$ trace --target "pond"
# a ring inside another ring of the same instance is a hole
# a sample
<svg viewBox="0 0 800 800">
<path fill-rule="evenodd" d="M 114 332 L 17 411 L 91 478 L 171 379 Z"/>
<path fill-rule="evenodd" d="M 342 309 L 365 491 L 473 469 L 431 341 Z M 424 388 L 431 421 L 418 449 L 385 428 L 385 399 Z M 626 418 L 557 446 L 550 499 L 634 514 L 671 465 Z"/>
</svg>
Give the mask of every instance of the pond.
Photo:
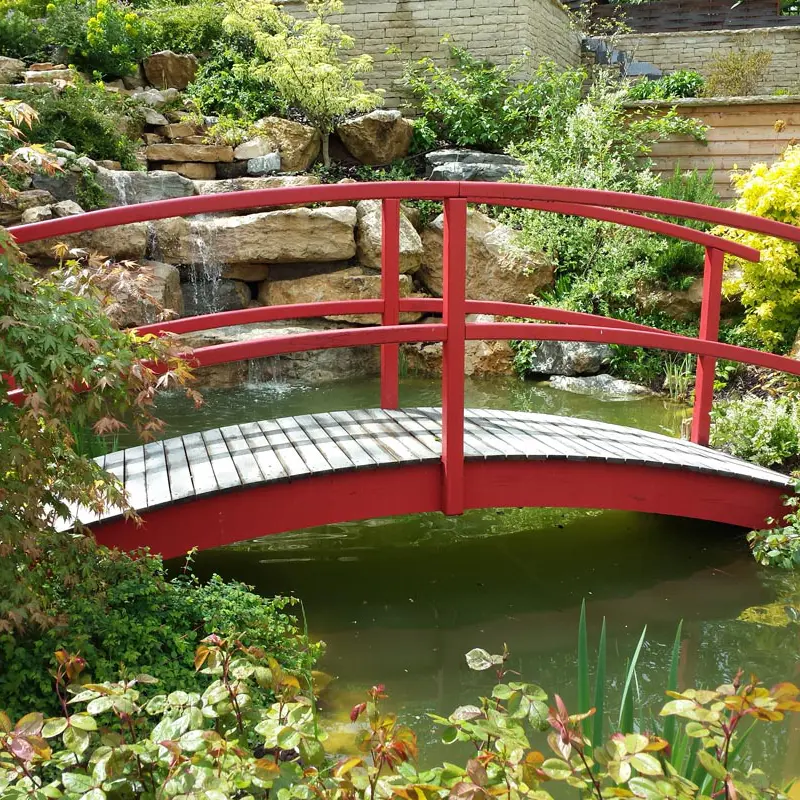
<svg viewBox="0 0 800 800">
<path fill-rule="evenodd" d="M 386 704 L 417 731 L 423 744 L 423 763 L 456 759 L 452 749 L 440 744 L 428 712 L 445 714 L 491 690 L 492 677 L 468 670 L 463 654 L 475 646 L 499 653 L 507 643 L 510 668 L 573 703 L 576 695 L 576 639 L 581 600 L 586 599 L 591 649 L 595 648 L 604 616 L 608 626 L 608 673 L 612 688 L 610 716 L 616 717 L 626 665 L 646 624 L 647 632 L 636 675 L 636 704 L 654 714 L 663 702 L 671 647 L 679 621 L 684 621 L 680 685 L 717 686 L 741 668 L 769 682 L 798 679 L 798 628 L 787 615 L 793 614 L 799 591 L 789 577 L 760 569 L 749 555 L 744 530 L 698 521 L 631 513 L 550 509 L 502 509 L 470 512 L 456 519 L 434 514 L 330 526 L 291 533 L 198 554 L 194 567 L 201 578 L 216 573 L 250 583 L 263 594 L 292 594 L 302 599 L 312 635 L 328 643 L 321 668 L 337 678 L 322 697 L 333 746 L 344 747 L 352 732 L 347 713 L 372 684 L 384 683 L 390 696 Z M 378 381 L 366 380 L 312 388 L 281 383 L 261 383 L 233 390 L 205 391 L 206 405 L 197 412 L 176 396 L 163 400 L 158 411 L 169 423 L 168 435 L 268 417 L 378 405 Z M 611 401 L 557 391 L 545 385 L 503 380 L 467 381 L 466 398 L 468 406 L 508 408 L 586 417 L 677 435 L 687 410 L 658 398 Z M 800 776 L 800 723 L 761 728 L 751 738 L 751 753 L 778 778 Z M 438 381 L 403 379 L 401 406 L 438 404 Z"/>
</svg>

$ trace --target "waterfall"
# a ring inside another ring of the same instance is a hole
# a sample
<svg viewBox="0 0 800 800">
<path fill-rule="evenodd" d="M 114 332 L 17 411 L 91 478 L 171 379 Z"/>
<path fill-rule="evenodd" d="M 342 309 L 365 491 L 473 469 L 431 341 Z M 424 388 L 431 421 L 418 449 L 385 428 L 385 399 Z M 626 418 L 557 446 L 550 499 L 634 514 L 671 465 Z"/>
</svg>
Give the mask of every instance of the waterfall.
<svg viewBox="0 0 800 800">
<path fill-rule="evenodd" d="M 116 205 L 129 205 L 135 202 L 135 194 L 133 191 L 133 184 L 131 175 L 129 171 L 119 170 L 109 170 L 108 173 L 116 197 L 112 198 Z"/>
<path fill-rule="evenodd" d="M 210 223 L 214 216 L 210 214 L 199 214 L 190 222 L 190 233 L 192 244 L 192 263 L 189 270 L 189 277 L 192 288 L 197 313 L 213 313 L 222 310 L 220 291 L 223 265 L 216 256 L 214 228 Z"/>
</svg>

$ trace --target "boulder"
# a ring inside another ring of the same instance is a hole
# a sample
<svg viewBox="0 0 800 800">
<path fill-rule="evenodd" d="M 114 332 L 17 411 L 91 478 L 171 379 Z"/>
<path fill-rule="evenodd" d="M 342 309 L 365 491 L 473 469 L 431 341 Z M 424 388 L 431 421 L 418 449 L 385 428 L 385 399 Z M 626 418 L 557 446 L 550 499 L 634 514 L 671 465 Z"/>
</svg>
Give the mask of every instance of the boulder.
<svg viewBox="0 0 800 800">
<path fill-rule="evenodd" d="M 382 205 L 380 200 L 364 200 L 357 203 L 357 216 L 358 224 L 356 236 L 358 260 L 361 265 L 375 269 L 380 269 L 382 252 Z M 401 210 L 400 219 L 400 272 L 411 273 L 419 269 L 422 262 L 423 250 L 422 239 Z"/>
<path fill-rule="evenodd" d="M 242 309 L 247 307 L 251 300 L 250 290 L 246 283 L 240 281 L 225 279 L 221 279 L 213 281 L 205 281 L 199 280 L 181 284 L 181 289 L 183 300 L 183 312 L 182 316 L 186 317 Z"/>
<path fill-rule="evenodd" d="M 644 313 L 656 311 L 679 321 L 689 321 L 697 319 L 701 311 L 703 295 L 703 279 L 700 275 L 684 290 L 676 290 L 650 286 L 643 284 L 636 285 L 636 305 Z M 726 275 L 721 304 L 721 311 L 723 315 L 738 313 L 741 309 L 740 297 L 738 293 L 729 291 L 735 287 L 736 278 L 729 269 Z"/>
<path fill-rule="evenodd" d="M 29 70 L 24 73 L 24 82 L 27 84 L 46 84 L 60 82 L 64 84 L 72 84 L 77 80 L 78 74 L 73 70 L 65 67 L 42 70 Z"/>
<path fill-rule="evenodd" d="M 53 143 L 55 148 L 57 148 L 69 151 L 73 153 L 77 150 L 71 143 L 63 140 L 57 140 Z"/>
<path fill-rule="evenodd" d="M 169 140 L 182 139 L 204 133 L 204 127 L 191 122 L 183 121 L 175 123 L 169 123 L 166 119 L 164 123 L 157 126 L 154 132 L 159 135 Z"/>
<path fill-rule="evenodd" d="M 181 291 L 179 270 L 175 267 L 161 262 L 146 261 L 142 263 L 142 272 L 148 277 L 146 292 L 156 303 L 148 302 L 139 295 L 131 293 L 123 295 L 115 294 L 115 304 L 111 307 L 109 315 L 117 327 L 124 328 L 136 327 L 158 321 L 160 314 L 159 307 L 165 311 L 170 311 L 179 317 L 183 312 L 183 296 Z"/>
<path fill-rule="evenodd" d="M 611 362 L 612 351 L 609 345 L 582 342 L 556 341 L 541 341 L 536 344 L 535 350 L 531 353 L 525 366 L 527 372 L 536 375 L 552 375 L 571 376 L 594 375 Z"/>
<path fill-rule="evenodd" d="M 413 128 L 410 122 L 402 117 L 401 111 L 378 109 L 367 114 L 347 121 L 337 127 L 336 132 L 349 153 L 363 164 L 375 166 L 386 165 L 407 155 L 411 142 Z"/>
<path fill-rule="evenodd" d="M 26 70 L 26 66 L 24 62 L 15 58 L 0 56 L 0 83 L 5 84 L 14 84 L 22 81 Z"/>
<path fill-rule="evenodd" d="M 0 198 L 0 225 L 9 226 L 20 222 L 25 211 L 32 208 L 50 206 L 55 200 L 48 190 L 30 189 L 9 197 Z"/>
<path fill-rule="evenodd" d="M 168 119 L 154 108 L 146 107 L 144 114 L 144 119 L 146 124 L 154 127 L 163 128 L 169 125 Z"/>
<path fill-rule="evenodd" d="M 166 171 L 176 173 L 192 180 L 211 180 L 215 178 L 216 174 L 216 167 L 214 164 L 194 162 L 182 162 L 177 163 L 165 163 L 162 168 Z"/>
<path fill-rule="evenodd" d="M 178 264 L 191 264 L 197 259 L 197 241 L 205 241 L 215 260 L 223 264 L 247 263 L 252 264 L 347 261 L 355 255 L 356 249 L 354 234 L 356 210 L 350 207 L 342 208 L 301 208 L 258 213 L 239 216 L 189 220 L 181 218 L 154 221 L 155 240 L 164 260 Z"/>
<path fill-rule="evenodd" d="M 562 375 L 555 375 L 550 378 L 550 385 L 554 388 L 579 394 L 609 397 L 634 397 L 649 396 L 655 394 L 649 389 L 641 385 L 606 374 L 599 374 L 582 377 L 573 377 Z"/>
<path fill-rule="evenodd" d="M 127 260 L 141 261 L 146 255 L 148 223 L 141 222 L 88 231 L 76 234 L 64 235 L 49 239 L 21 244 L 20 249 L 34 262 L 45 265 L 56 263 L 53 249 L 57 244 L 62 242 L 70 248 L 81 248 L 91 253 L 96 253 L 116 261 Z"/>
<path fill-rule="evenodd" d="M 37 206 L 25 209 L 22 213 L 20 219 L 21 224 L 30 224 L 40 222 L 54 218 L 53 206 L 49 205 Z"/>
<path fill-rule="evenodd" d="M 484 377 L 514 375 L 513 363 L 514 354 L 509 342 L 501 340 L 493 341 L 474 340 L 465 342 L 465 375 L 472 377 Z M 428 376 L 436 376 L 441 374 L 442 364 L 442 343 L 409 343 L 401 345 L 405 358 L 408 371 L 414 374 Z M 471 322 L 490 322 L 496 319 L 490 315 L 468 315 L 467 320 Z"/>
<path fill-rule="evenodd" d="M 426 154 L 426 174 L 432 180 L 454 181 L 458 180 L 471 181 L 500 181 L 513 174 L 518 174 L 523 166 L 521 161 L 510 156 L 499 154 L 492 154 L 469 150 L 445 149 Z"/>
<path fill-rule="evenodd" d="M 338 380 L 351 380 L 355 378 L 374 376 L 379 373 L 380 356 L 378 347 L 355 347 L 310 351 L 216 366 L 200 368 L 195 373 L 198 388 L 232 387 L 251 381 L 253 373 L 261 380 L 273 379 L 299 381 L 312 385 Z M 236 326 L 182 335 L 179 339 L 191 348 L 224 343 L 247 341 L 258 338 L 275 337 L 308 332 L 337 329 L 345 326 L 335 322 L 310 320 L 297 323 L 289 324 L 282 322 Z"/>
<path fill-rule="evenodd" d="M 95 176 L 97 181 L 108 197 L 110 206 L 127 205 L 196 195 L 195 185 L 192 181 L 176 173 L 162 170 L 157 170 L 149 172 L 109 170 L 99 167 Z"/>
<path fill-rule="evenodd" d="M 198 180 L 194 182 L 198 194 L 202 195 L 261 189 L 266 189 L 309 186 L 319 184 L 320 180 L 316 176 L 306 175 L 280 176 L 242 177 L 224 180 Z M 298 207 L 291 205 L 256 207 L 247 210 L 247 214 L 257 211 L 277 210 L 285 208 Z"/>
<path fill-rule="evenodd" d="M 79 184 L 82 178 L 82 174 L 80 171 L 74 172 L 67 170 L 50 175 L 44 174 L 34 174 L 32 178 L 32 183 L 35 189 L 48 192 L 56 201 L 65 200 L 75 200 Z"/>
<path fill-rule="evenodd" d="M 297 122 L 276 117 L 266 117 L 256 122 L 255 127 L 261 131 L 260 138 L 269 142 L 271 146 L 270 151 L 277 151 L 280 156 L 280 170 L 284 172 L 300 172 L 308 170 L 318 157 L 321 147 L 321 135 L 317 129 Z"/>
<path fill-rule="evenodd" d="M 162 91 L 152 88 L 134 90 L 131 94 L 131 98 L 147 106 L 157 109 L 161 108 L 169 103 L 174 102 L 179 96 L 177 89 L 169 88 Z"/>
<path fill-rule="evenodd" d="M 275 173 L 280 171 L 281 163 L 278 152 L 268 153 L 268 154 L 251 158 L 247 160 L 247 175 L 252 176 L 262 176 Z"/>
<path fill-rule="evenodd" d="M 351 267 L 346 269 L 329 272 L 319 272 L 286 279 L 265 281 L 260 285 L 258 297 L 259 302 L 265 305 L 277 305 L 345 300 L 376 299 L 381 297 L 381 274 L 361 267 Z M 368 314 L 366 315 L 336 315 L 325 318 L 369 325 L 380 324 L 381 318 L 380 314 Z M 407 297 L 411 295 L 413 287 L 410 275 L 400 275 L 400 297 Z M 401 323 L 417 322 L 422 314 L 408 312 L 401 314 Z"/>
<path fill-rule="evenodd" d="M 204 162 L 208 163 L 229 162 L 233 160 L 233 149 L 226 145 L 191 145 L 171 143 L 169 144 L 154 144 L 147 147 L 145 152 L 148 161 L 165 162 Z"/>
<path fill-rule="evenodd" d="M 144 60 L 142 65 L 145 77 L 152 85 L 160 89 L 175 89 L 181 91 L 185 90 L 194 79 L 197 71 L 198 63 L 196 57 L 190 54 L 178 54 L 167 50 L 155 53 Z"/>
<path fill-rule="evenodd" d="M 144 88 L 147 83 L 142 67 L 138 65 L 135 71 L 132 75 L 123 76 L 122 80 L 126 89 L 132 91 Z"/>
<path fill-rule="evenodd" d="M 251 283 L 260 283 L 267 280 L 270 274 L 271 266 L 267 264 L 249 263 L 223 264 L 221 275 L 224 278 Z"/>
<path fill-rule="evenodd" d="M 234 150 L 234 159 L 239 160 L 248 160 L 273 153 L 276 150 L 271 141 L 260 135 L 249 140 L 238 145 Z"/>
<path fill-rule="evenodd" d="M 467 263 L 466 290 L 468 298 L 524 303 L 532 296 L 553 285 L 554 266 L 544 254 L 527 252 L 513 243 L 514 233 L 509 227 L 498 223 L 478 211 L 469 211 L 467 222 Z M 442 262 L 444 217 L 440 214 L 422 234 L 423 252 L 422 265 L 416 276 L 431 293 L 437 296 L 442 295 Z"/>
<path fill-rule="evenodd" d="M 52 214 L 56 217 L 60 218 L 80 214 L 84 212 L 83 208 L 76 202 L 69 200 L 65 200 L 54 204 L 52 207 Z"/>
</svg>

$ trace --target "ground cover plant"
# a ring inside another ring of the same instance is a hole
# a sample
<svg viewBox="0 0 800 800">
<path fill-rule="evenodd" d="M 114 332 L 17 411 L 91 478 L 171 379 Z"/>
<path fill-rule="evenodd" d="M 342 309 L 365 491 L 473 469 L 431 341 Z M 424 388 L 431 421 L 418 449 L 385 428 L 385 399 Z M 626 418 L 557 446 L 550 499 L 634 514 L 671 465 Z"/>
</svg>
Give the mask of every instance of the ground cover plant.
<svg viewBox="0 0 800 800">
<path fill-rule="evenodd" d="M 633 100 L 669 100 L 677 98 L 687 98 L 703 96 L 705 89 L 705 80 L 701 74 L 693 70 L 678 70 L 654 80 L 640 80 L 630 86 L 628 93 L 629 98 Z"/>
</svg>

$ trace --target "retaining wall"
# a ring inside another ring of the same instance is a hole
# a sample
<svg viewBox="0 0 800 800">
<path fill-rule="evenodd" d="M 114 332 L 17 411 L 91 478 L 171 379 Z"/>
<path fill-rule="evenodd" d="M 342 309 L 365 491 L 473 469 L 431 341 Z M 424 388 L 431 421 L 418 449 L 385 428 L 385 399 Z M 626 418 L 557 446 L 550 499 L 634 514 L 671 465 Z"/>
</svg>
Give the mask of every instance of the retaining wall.
<svg viewBox="0 0 800 800">
<path fill-rule="evenodd" d="M 639 107 L 658 107 L 666 109 L 674 105 L 680 114 L 698 118 L 710 126 L 707 144 L 699 143 L 687 136 L 675 137 L 655 145 L 652 154 L 657 170 L 665 175 L 671 174 L 678 165 L 681 170 L 713 170 L 716 188 L 723 199 L 730 199 L 736 196 L 730 180 L 732 171 L 746 169 L 758 162 L 773 163 L 788 145 L 800 139 L 800 96 L 781 97 L 690 99 L 661 103 L 649 101 L 631 104 L 632 109 Z"/>
<path fill-rule="evenodd" d="M 372 0 L 344 0 L 344 13 L 330 18 L 355 38 L 358 53 L 365 52 L 374 57 L 374 71 L 367 80 L 371 86 L 385 89 L 387 106 L 396 106 L 406 100 L 400 85 L 404 62 L 428 56 L 440 60 L 446 59 L 449 45 L 441 41 L 447 35 L 451 43 L 466 48 L 471 54 L 505 65 L 528 49 L 533 56 L 533 64 L 547 58 L 562 66 L 577 66 L 580 62 L 580 37 L 571 27 L 566 9 L 556 0 L 394 0 L 387 2 Z M 302 16 L 305 4 L 299 0 L 286 0 L 282 6 L 295 16 Z"/>
</svg>

